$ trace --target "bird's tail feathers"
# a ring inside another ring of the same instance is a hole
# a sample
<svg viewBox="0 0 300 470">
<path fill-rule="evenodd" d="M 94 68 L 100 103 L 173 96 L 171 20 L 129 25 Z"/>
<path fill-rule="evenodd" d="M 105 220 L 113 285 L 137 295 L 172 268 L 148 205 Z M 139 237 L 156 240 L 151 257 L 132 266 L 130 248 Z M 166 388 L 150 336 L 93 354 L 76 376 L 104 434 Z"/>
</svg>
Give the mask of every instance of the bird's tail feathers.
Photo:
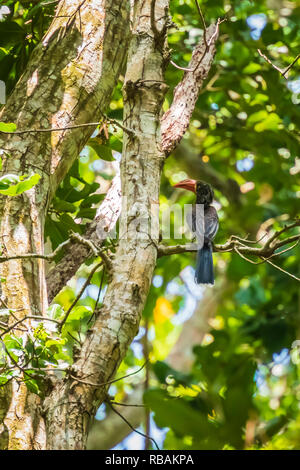
<svg viewBox="0 0 300 470">
<path fill-rule="evenodd" d="M 205 243 L 203 247 L 199 250 L 197 256 L 197 260 L 195 274 L 195 282 L 198 284 L 214 284 L 213 261 L 212 251 L 212 247 L 211 243 Z"/>
</svg>

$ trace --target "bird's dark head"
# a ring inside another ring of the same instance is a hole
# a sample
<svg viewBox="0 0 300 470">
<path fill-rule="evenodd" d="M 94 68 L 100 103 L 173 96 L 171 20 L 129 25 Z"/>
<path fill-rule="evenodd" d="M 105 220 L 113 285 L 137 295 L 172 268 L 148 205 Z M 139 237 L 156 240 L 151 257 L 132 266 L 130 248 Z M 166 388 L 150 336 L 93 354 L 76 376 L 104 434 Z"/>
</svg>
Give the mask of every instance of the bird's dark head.
<svg viewBox="0 0 300 470">
<path fill-rule="evenodd" d="M 213 201 L 214 196 L 214 192 L 212 188 L 209 184 L 202 181 L 197 181 L 196 183 L 196 187 L 197 203 L 199 204 L 203 204 L 207 206 L 211 204 Z"/>
<path fill-rule="evenodd" d="M 179 188 L 185 189 L 193 192 L 196 194 L 197 198 L 196 202 L 199 204 L 203 204 L 206 206 L 210 205 L 212 203 L 214 195 L 213 189 L 211 187 L 208 183 L 202 181 L 198 181 L 191 179 L 185 179 L 174 185 L 174 187 Z"/>
</svg>

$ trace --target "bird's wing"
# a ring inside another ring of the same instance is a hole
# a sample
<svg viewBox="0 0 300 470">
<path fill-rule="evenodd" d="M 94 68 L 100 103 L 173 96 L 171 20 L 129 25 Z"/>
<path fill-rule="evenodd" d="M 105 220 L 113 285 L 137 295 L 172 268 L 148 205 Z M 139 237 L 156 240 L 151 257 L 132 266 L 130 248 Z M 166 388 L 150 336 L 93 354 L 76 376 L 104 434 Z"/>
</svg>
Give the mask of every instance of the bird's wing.
<svg viewBox="0 0 300 470">
<path fill-rule="evenodd" d="M 188 211 L 186 215 L 186 220 L 189 227 L 192 232 L 196 238 L 197 242 L 197 248 L 200 249 L 203 247 L 204 239 L 204 213 L 203 206 L 201 205 L 195 204 L 197 205 L 193 205 L 192 210 Z"/>
<path fill-rule="evenodd" d="M 216 209 L 212 206 L 208 206 L 210 207 L 205 211 L 205 240 L 210 241 L 212 241 L 218 231 L 219 225 L 218 217 Z"/>
</svg>

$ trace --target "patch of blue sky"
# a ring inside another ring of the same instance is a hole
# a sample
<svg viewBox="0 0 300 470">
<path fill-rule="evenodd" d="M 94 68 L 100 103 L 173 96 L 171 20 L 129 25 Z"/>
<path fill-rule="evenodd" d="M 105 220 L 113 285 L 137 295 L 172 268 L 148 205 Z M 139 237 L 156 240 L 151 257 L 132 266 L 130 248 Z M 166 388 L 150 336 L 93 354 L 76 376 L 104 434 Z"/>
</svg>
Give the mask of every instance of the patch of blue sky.
<svg viewBox="0 0 300 470">
<path fill-rule="evenodd" d="M 87 295 L 93 299 L 93 300 L 97 300 L 99 292 L 99 286 L 92 284 L 88 286 L 86 290 L 87 291 Z M 99 298 L 99 303 L 102 303 L 107 287 L 108 286 L 103 286 Z"/>
<path fill-rule="evenodd" d="M 83 298 L 89 297 L 95 300 L 98 298 L 99 288 L 97 285 L 92 284 L 88 286 L 87 286 L 83 292 L 80 298 L 81 299 L 85 299 Z M 77 296 L 78 295 L 83 286 L 86 281 L 86 278 L 80 277 L 77 279 L 75 292 Z M 104 286 L 101 291 L 99 299 L 100 304 L 103 300 L 107 287 L 108 286 Z"/>
<path fill-rule="evenodd" d="M 163 277 L 160 275 L 155 275 L 152 280 L 152 285 L 153 283 L 154 287 L 158 288 L 162 286 L 163 282 Z"/>
<path fill-rule="evenodd" d="M 190 266 L 188 266 L 182 270 L 181 274 L 181 278 L 184 282 L 187 288 L 193 297 L 194 297 L 198 300 L 200 300 L 203 296 L 204 288 L 202 285 L 196 284 L 194 279 L 195 275 L 195 269 Z"/>
<path fill-rule="evenodd" d="M 281 353 L 274 353 L 273 356 L 273 360 L 275 364 L 288 365 L 290 362 L 290 354 L 288 349 L 287 348 L 283 348 L 280 352 Z"/>
<path fill-rule="evenodd" d="M 247 157 L 241 160 L 238 160 L 236 163 L 236 167 L 239 172 L 241 172 L 248 171 L 252 169 L 254 165 L 254 161 L 251 159 Z"/>
<path fill-rule="evenodd" d="M 180 274 L 180 277 L 184 284 L 181 284 L 175 280 L 169 282 L 166 289 L 168 294 L 182 296 L 184 297 L 184 305 L 178 310 L 177 314 L 173 316 L 172 321 L 173 325 L 178 325 L 188 320 L 193 314 L 196 307 L 198 301 L 203 297 L 204 287 L 195 283 L 194 278 L 195 270 L 190 266 L 188 266 L 182 270 Z"/>
<path fill-rule="evenodd" d="M 137 341 L 133 341 L 131 344 L 131 348 L 136 358 L 140 360 L 144 357 L 143 347 L 142 344 Z"/>
<path fill-rule="evenodd" d="M 250 34 L 252 38 L 252 39 L 257 40 L 260 38 L 261 34 L 267 23 L 267 18 L 265 14 L 263 13 L 257 13 L 259 14 L 254 14 L 248 17 L 246 21 L 248 26 L 251 29 Z"/>
<path fill-rule="evenodd" d="M 185 300 L 184 307 L 180 308 L 177 314 L 172 318 L 172 322 L 175 326 L 181 324 L 189 319 L 193 314 L 197 304 L 197 300 L 191 294 L 187 294 L 189 295 L 186 295 Z"/>
<path fill-rule="evenodd" d="M 296 78 L 298 79 L 288 81 L 287 86 L 289 90 L 296 94 L 299 93 L 300 93 L 300 78 Z"/>
<path fill-rule="evenodd" d="M 98 409 L 96 413 L 95 418 L 96 420 L 100 421 L 106 418 L 107 413 L 106 412 L 106 406 L 103 402 L 100 407 Z"/>
<path fill-rule="evenodd" d="M 254 380 L 258 388 L 260 395 L 267 396 L 269 392 L 269 389 L 267 385 L 266 378 L 270 371 L 272 370 L 273 366 L 277 366 L 279 365 L 284 367 L 289 365 L 290 361 L 290 353 L 287 348 L 283 348 L 279 353 L 274 353 L 272 357 L 273 361 L 265 365 L 259 365 L 254 375 Z"/>
<path fill-rule="evenodd" d="M 100 159 L 97 159 L 92 162 L 91 166 L 94 171 L 99 172 L 103 170 L 105 166 L 105 162 L 104 161 Z"/>
</svg>

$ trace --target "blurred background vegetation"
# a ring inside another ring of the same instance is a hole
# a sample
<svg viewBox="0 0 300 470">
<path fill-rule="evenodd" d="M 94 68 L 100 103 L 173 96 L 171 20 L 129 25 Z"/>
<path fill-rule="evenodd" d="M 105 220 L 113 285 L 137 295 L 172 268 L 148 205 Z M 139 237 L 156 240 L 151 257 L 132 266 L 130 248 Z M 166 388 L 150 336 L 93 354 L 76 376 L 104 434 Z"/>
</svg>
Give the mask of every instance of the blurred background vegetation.
<svg viewBox="0 0 300 470">
<path fill-rule="evenodd" d="M 137 373 L 113 384 L 109 390 L 113 403 L 144 404 L 148 407 L 113 406 L 143 433 L 152 436 L 162 449 L 300 449 L 300 293 L 297 281 L 266 263 L 255 265 L 232 253 L 214 254 L 216 284 L 213 288 L 196 286 L 193 279 L 194 253 L 159 258 L 139 332 L 118 372 L 118 377 L 136 371 L 149 359 L 147 365 Z M 221 25 L 214 64 L 201 92 L 188 131 L 179 147 L 166 161 L 161 184 L 161 208 L 176 203 L 181 205 L 193 202 L 193 194 L 171 188 L 173 184 L 186 177 L 206 180 L 215 187 L 215 206 L 219 209 L 220 227 L 215 243 L 224 243 L 232 234 L 257 240 L 270 229 L 278 229 L 297 216 L 300 193 L 299 181 L 300 59 L 295 63 L 286 78 L 259 55 L 258 48 L 278 67 L 285 70 L 300 52 L 300 6 L 297 1 L 275 0 L 199 0 L 207 25 L 219 18 L 227 19 Z M 69 229 L 84 233 L 85 227 L 93 218 L 117 170 L 122 148 L 122 132 L 109 125 L 109 140 L 103 134 L 96 136 L 84 150 L 57 192 L 49 211 L 46 224 L 45 241 L 50 251 L 67 238 Z M 54 13 L 55 2 L 46 1 L 3 1 L 0 11 L 0 76 L 10 93 L 23 70 L 33 49 L 41 39 Z M 171 0 L 171 14 L 174 25 L 169 32 L 169 44 L 173 61 L 182 67 L 187 66 L 192 50 L 204 33 L 194 0 Z M 93 448 L 116 447 L 122 449 L 156 448 L 152 441 L 132 431 L 108 405 L 102 405 L 97 414 L 89 445 Z M 71 360 L 72 348 L 81 341 L 96 303 L 101 304 L 106 287 L 106 278 L 100 273 L 95 274 L 69 318 L 65 328 L 66 343 L 57 360 Z M 54 310 L 69 309 L 93 267 L 90 261 L 82 266 L 76 275 L 56 298 Z M 299 277 L 299 251 L 297 247 L 274 261 L 283 269 Z M 122 120 L 122 76 L 107 113 L 110 118 Z M 166 110 L 172 100 L 173 89 L 184 73 L 170 64 L 166 72 L 166 81 L 170 88 L 164 106 Z M 109 439 L 104 443 L 103 429 L 109 437 L 109 421 L 117 418 Z"/>
</svg>

